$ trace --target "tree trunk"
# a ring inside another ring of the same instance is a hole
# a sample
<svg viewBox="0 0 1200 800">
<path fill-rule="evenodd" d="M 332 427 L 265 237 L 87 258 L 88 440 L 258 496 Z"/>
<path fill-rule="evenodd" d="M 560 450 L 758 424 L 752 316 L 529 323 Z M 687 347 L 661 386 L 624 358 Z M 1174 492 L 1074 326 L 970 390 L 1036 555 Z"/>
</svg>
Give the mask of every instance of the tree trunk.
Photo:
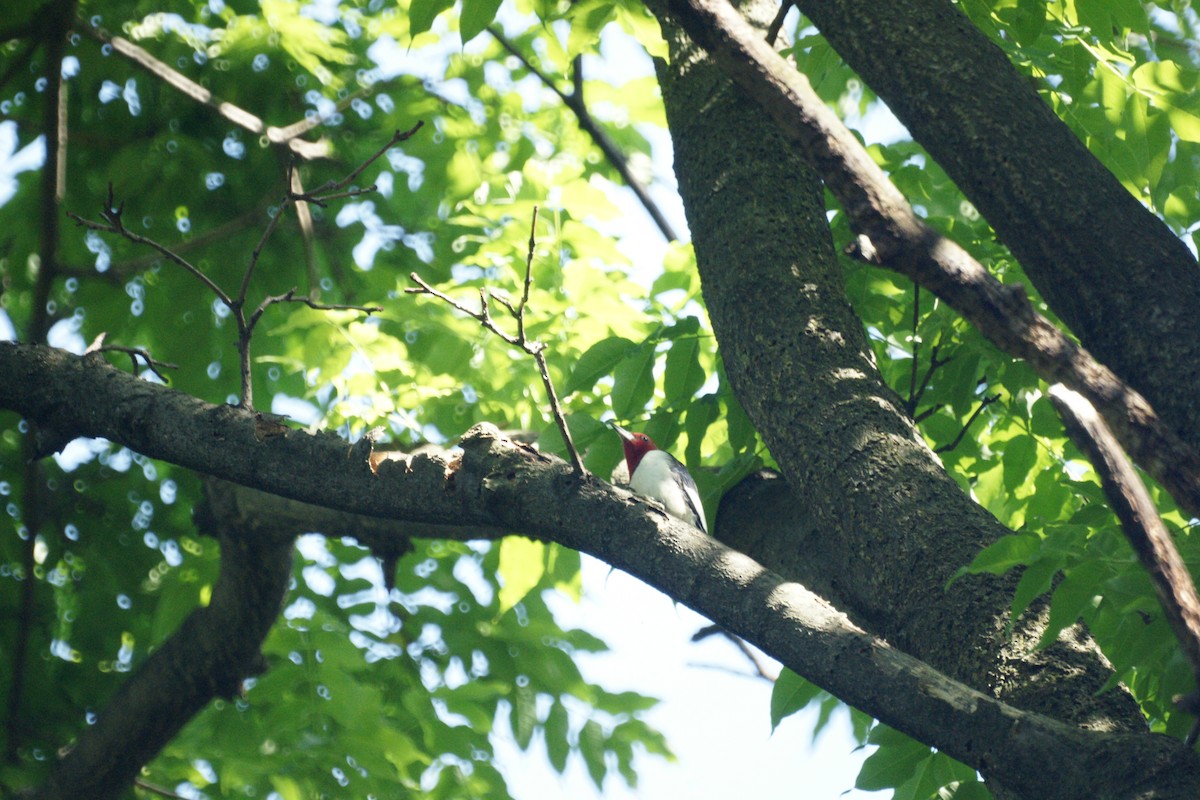
<svg viewBox="0 0 1200 800">
<path fill-rule="evenodd" d="M 752 524 L 718 524 L 717 535 L 730 531 L 731 545 L 826 595 L 869 630 L 965 682 L 1020 706 L 1098 730 L 1144 730 L 1144 718 L 1124 690 L 1095 695 L 1111 671 L 1087 634 L 1072 628 L 1047 650 L 1032 652 L 1042 627 L 1046 604 L 1036 604 L 1019 622 L 1011 639 L 1004 631 L 1017 575 L 966 577 L 943 590 L 951 575 L 1008 530 L 962 493 L 918 435 L 900 401 L 880 378 L 861 324 L 846 301 L 825 212 L 821 184 L 760 109 L 738 92 L 672 24 L 657 4 L 653 4 L 671 44 L 671 63 L 659 72 L 675 149 L 675 167 L 693 236 L 705 298 L 731 383 L 786 477 L 791 493 L 775 492 L 769 509 L 759 508 Z M 802 514 L 780 513 L 798 505 Z"/>
</svg>

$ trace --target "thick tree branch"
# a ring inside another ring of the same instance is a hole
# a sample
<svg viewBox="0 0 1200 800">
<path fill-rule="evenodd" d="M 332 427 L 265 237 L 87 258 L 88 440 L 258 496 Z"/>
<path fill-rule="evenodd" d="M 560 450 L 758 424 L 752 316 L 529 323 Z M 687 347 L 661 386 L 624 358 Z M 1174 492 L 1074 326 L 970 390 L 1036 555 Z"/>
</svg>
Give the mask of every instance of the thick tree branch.
<svg viewBox="0 0 1200 800">
<path fill-rule="evenodd" d="M 725 0 L 668 0 L 669 12 L 712 56 L 745 93 L 759 102 L 789 139 L 800 148 L 840 202 L 859 235 L 858 256 L 896 270 L 936 292 L 1003 351 L 1028 361 L 1043 381 L 1060 382 L 1084 395 L 1103 416 L 1126 451 L 1170 492 L 1180 506 L 1193 515 L 1200 515 L 1200 456 L 1160 419 L 1146 399 L 1079 347 L 1032 307 L 1021 286 L 1003 286 L 958 245 L 939 234 L 921 220 L 836 115 L 821 102 L 804 76 L 794 71 Z"/>
<path fill-rule="evenodd" d="M 382 463 L 376 474 L 339 439 L 290 431 L 259 439 L 253 415 L 240 409 L 214 407 L 162 386 L 141 382 L 95 359 L 32 346 L 0 345 L 0 369 L 22 379 L 0 386 L 0 404 L 80 435 L 102 435 L 147 454 L 178 460 L 207 473 L 330 507 L 370 515 L 521 532 L 592 554 L 642 579 L 752 643 L 817 684 L 892 725 L 981 770 L 1019 777 L 1016 787 L 1032 798 L 1115 798 L 1130 786 L 1130 762 L 1144 769 L 1138 780 L 1175 788 L 1159 797 L 1190 797 L 1200 790 L 1200 761 L 1174 741 L 1161 736 L 1091 733 L 1006 705 L 958 683 L 862 631 L 817 596 L 667 515 L 646 512 L 654 507 L 625 490 L 595 481 L 580 481 L 568 464 L 502 438 L 491 426 L 478 426 L 463 440 L 460 460 L 426 455 Z M 163 711 L 137 708 L 145 721 L 123 720 L 155 729 Z M 70 764 L 88 764 L 94 751 L 84 738 Z M 134 697 L 112 703 L 114 722 L 123 718 Z M 89 405 L 67 402 L 81 391 L 91 392 Z M 73 781 L 90 780 L 72 767 Z M 1059 769 L 1045 770 L 1048 758 Z"/>
<path fill-rule="evenodd" d="M 826 214 L 825 187 L 799 151 L 780 134 L 760 105 L 737 89 L 664 12 L 660 17 L 672 57 L 659 73 L 674 143 L 676 172 L 691 226 L 705 299 L 730 383 L 788 482 L 787 492 L 734 524 L 717 523 L 716 535 L 772 569 L 834 600 L 860 625 L 950 675 L 1015 705 L 1094 729 L 1141 731 L 1145 719 L 1125 689 L 1098 693 L 1112 674 L 1085 631 L 1073 626 L 1048 648 L 1033 649 L 1046 630 L 1048 603 L 1037 601 L 1015 621 L 1008 618 L 1019 575 L 977 575 L 937 592 L 953 574 L 1008 530 L 962 492 L 917 434 L 902 402 L 880 377 L 862 323 L 848 306 Z M 769 1 L 752 4 L 755 21 L 765 28 L 777 9 Z"/>
<path fill-rule="evenodd" d="M 909 0 L 883 8 L 874 0 L 798 0 L 797 5 L 963 191 L 1012 251 L 1042 296 L 1089 351 L 1148 399 L 1168 425 L 1194 448 L 1200 448 L 1200 404 L 1179 386 L 1200 386 L 1200 270 L 1186 245 L 1106 169 L 1038 94 L 1036 83 L 1013 67 L 1001 49 L 984 35 L 952 0 Z M 1111 426 L 1110 416 L 1097 406 Z"/>
<path fill-rule="evenodd" d="M 140 770 L 167 744 L 193 716 L 216 697 L 234 698 L 239 693 L 243 679 L 266 670 L 259 648 L 278 616 L 291 574 L 291 554 L 295 535 L 304 529 L 281 527 L 273 518 L 245 514 L 235 507 L 205 504 L 197 509 L 197 522 L 202 531 L 221 540 L 221 571 L 208 605 L 194 610 L 175 633 L 132 674 L 54 768 L 48 781 L 32 795 L 32 800 L 104 800 L 124 794 Z"/>
</svg>

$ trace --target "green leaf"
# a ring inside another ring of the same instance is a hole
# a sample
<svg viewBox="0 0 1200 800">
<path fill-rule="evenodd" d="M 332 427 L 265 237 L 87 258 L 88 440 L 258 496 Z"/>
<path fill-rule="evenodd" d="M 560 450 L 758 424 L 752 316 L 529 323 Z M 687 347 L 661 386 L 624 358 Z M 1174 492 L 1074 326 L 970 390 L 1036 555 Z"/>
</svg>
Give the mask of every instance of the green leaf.
<svg viewBox="0 0 1200 800">
<path fill-rule="evenodd" d="M 609 337 L 594 344 L 579 357 L 563 390 L 565 395 L 592 388 L 600 377 L 610 374 L 614 369 L 636 345 L 631 341 L 622 337 Z"/>
<path fill-rule="evenodd" d="M 951 793 L 946 796 L 954 800 L 992 800 L 992 796 L 985 784 L 973 778 L 968 780 L 962 780 L 950 786 Z"/>
<path fill-rule="evenodd" d="M 870 741 L 879 747 L 864 762 L 856 779 L 855 788 L 867 791 L 877 791 L 898 787 L 913 777 L 921 766 L 931 757 L 930 748 L 881 724 L 872 730 Z"/>
<path fill-rule="evenodd" d="M 1038 647 L 1045 647 L 1054 642 L 1061 630 L 1076 623 L 1086 609 L 1090 607 L 1095 597 L 1102 592 L 1103 582 L 1112 575 L 1106 563 L 1099 561 L 1086 561 L 1071 569 L 1055 589 L 1052 599 L 1049 617 Z"/>
<path fill-rule="evenodd" d="M 662 35 L 659 23 L 653 16 L 649 14 L 644 4 L 637 2 L 631 9 L 625 2 L 616 7 L 616 19 L 625 31 L 636 38 L 651 57 L 665 61 L 669 58 L 669 49 Z"/>
<path fill-rule="evenodd" d="M 1047 592 L 1061 567 L 1061 561 L 1053 558 L 1044 558 L 1029 566 L 1023 573 L 1015 591 L 1010 608 L 1010 615 L 1007 627 L 1010 633 L 1018 619 L 1034 600 Z"/>
<path fill-rule="evenodd" d="M 1010 494 L 1014 492 L 1025 483 L 1027 477 L 1037 463 L 1038 457 L 1038 446 L 1033 437 L 1028 435 L 1022 435 L 1013 438 L 1006 443 L 1003 455 L 1004 485 Z"/>
<path fill-rule="evenodd" d="M 579 750 L 584 759 L 589 775 L 598 789 L 603 789 L 603 782 L 607 770 L 605 762 L 604 737 L 603 728 L 594 720 L 588 720 L 580 731 L 579 740 Z"/>
<path fill-rule="evenodd" d="M 569 718 L 565 706 L 556 699 L 551 706 L 544 727 L 544 733 L 548 757 L 551 764 L 558 773 L 562 774 L 565 768 L 570 749 L 568 737 L 569 733 Z"/>
<path fill-rule="evenodd" d="M 528 750 L 537 721 L 535 695 L 528 685 L 517 682 L 512 703 L 512 725 L 515 739 L 519 747 L 523 750 Z"/>
<path fill-rule="evenodd" d="M 408 13 L 411 36 L 415 36 L 430 30 L 437 15 L 454 5 L 454 0 L 411 0 Z"/>
<path fill-rule="evenodd" d="M 757 445 L 757 433 L 752 423 L 740 404 L 732 394 L 727 394 L 722 396 L 726 409 L 726 420 L 729 432 L 729 442 L 735 453 L 741 454 L 747 451 L 753 452 Z"/>
<path fill-rule="evenodd" d="M 571 56 L 590 51 L 598 45 L 601 31 L 615 16 L 615 4 L 610 0 L 583 0 L 572 4 L 570 18 L 571 26 L 568 38 L 568 51 Z"/>
<path fill-rule="evenodd" d="M 610 427 L 589 414 L 578 413 L 567 415 L 567 423 L 573 442 L 578 450 L 582 452 L 599 439 L 605 439 L 615 435 Z M 566 456 L 566 445 L 556 422 L 551 422 L 538 437 L 538 447 L 544 451 Z"/>
<path fill-rule="evenodd" d="M 653 395 L 655 382 L 653 372 L 655 357 L 654 347 L 649 343 L 643 343 L 632 350 L 618 363 L 613 372 L 614 384 L 611 396 L 612 407 L 615 415 L 621 419 L 629 419 L 640 415 Z"/>
<path fill-rule="evenodd" d="M 773 685 L 770 704 L 770 713 L 772 732 L 776 729 L 782 720 L 804 708 L 822 692 L 818 687 L 785 667 Z"/>
<path fill-rule="evenodd" d="M 281 775 L 275 775 L 271 777 L 271 783 L 274 789 L 281 796 L 282 800 L 304 800 L 306 794 L 302 789 L 299 783 L 291 778 Z"/>
<path fill-rule="evenodd" d="M 687 435 L 687 445 L 685 451 L 685 463 L 692 464 L 699 464 L 702 460 L 701 448 L 708 430 L 717 421 L 720 411 L 716 395 L 705 395 L 688 406 L 684 427 Z"/>
<path fill-rule="evenodd" d="M 689 398 L 703 386 L 707 377 L 700 363 L 700 342 L 694 338 L 684 338 L 674 341 L 667 353 L 664 381 L 664 394 L 669 403 Z"/>
<path fill-rule="evenodd" d="M 460 33 L 464 44 L 472 40 L 492 23 L 501 4 L 501 0 L 462 0 L 462 7 L 460 19 Z"/>
<path fill-rule="evenodd" d="M 1016 566 L 1031 563 L 1037 556 L 1041 548 L 1040 538 L 1031 534 L 1013 534 L 1002 537 L 981 551 L 965 571 L 972 573 L 981 573 L 1002 574 Z"/>
<path fill-rule="evenodd" d="M 508 536 L 501 541 L 498 574 L 501 581 L 501 586 L 498 594 L 499 614 L 503 615 L 524 599 L 540 582 L 545 571 L 546 545 L 541 542 L 518 536 Z"/>
</svg>

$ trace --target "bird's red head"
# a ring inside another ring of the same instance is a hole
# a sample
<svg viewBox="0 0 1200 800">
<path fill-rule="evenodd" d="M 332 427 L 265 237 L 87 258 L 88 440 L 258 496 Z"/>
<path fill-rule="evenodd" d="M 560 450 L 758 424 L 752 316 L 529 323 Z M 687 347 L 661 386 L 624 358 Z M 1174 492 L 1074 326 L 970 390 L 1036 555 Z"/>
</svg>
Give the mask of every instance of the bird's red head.
<svg viewBox="0 0 1200 800">
<path fill-rule="evenodd" d="M 643 458 L 647 453 L 658 449 L 654 442 L 645 434 L 630 432 L 614 424 L 613 428 L 621 438 L 628 469 L 631 477 Z"/>
</svg>

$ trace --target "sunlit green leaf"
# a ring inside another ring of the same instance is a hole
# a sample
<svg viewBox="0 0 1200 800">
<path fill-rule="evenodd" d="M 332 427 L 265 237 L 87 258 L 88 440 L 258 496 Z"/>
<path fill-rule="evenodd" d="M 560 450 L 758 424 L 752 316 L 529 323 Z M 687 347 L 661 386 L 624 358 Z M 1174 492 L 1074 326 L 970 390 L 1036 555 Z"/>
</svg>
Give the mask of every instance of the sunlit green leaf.
<svg viewBox="0 0 1200 800">
<path fill-rule="evenodd" d="M 546 544 L 519 536 L 511 536 L 501 540 L 500 550 L 499 574 L 502 584 L 499 594 L 499 613 L 504 614 L 520 602 L 540 582 L 545 571 Z"/>
<path fill-rule="evenodd" d="M 460 30 L 464 44 L 472 40 L 484 30 L 493 21 L 500 6 L 502 0 L 461 0 Z"/>
<path fill-rule="evenodd" d="M 818 687 L 788 669 L 782 669 L 772 688 L 770 710 L 772 730 L 776 729 L 782 720 L 804 708 L 822 692 Z"/>
</svg>

